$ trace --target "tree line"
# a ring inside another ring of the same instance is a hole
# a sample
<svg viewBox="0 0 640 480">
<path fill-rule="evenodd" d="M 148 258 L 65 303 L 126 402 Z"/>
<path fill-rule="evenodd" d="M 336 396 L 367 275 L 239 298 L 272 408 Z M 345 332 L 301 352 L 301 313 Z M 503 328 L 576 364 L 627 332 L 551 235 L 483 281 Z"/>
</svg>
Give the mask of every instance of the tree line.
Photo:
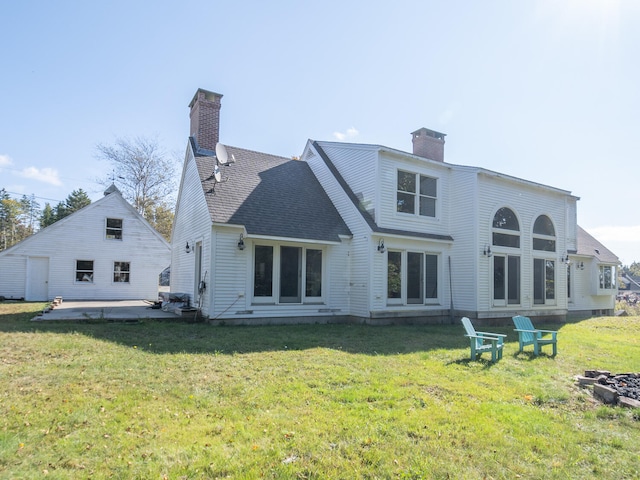
<svg viewBox="0 0 640 480">
<path fill-rule="evenodd" d="M 96 147 L 98 159 L 108 161 L 113 169 L 112 175 L 97 181 L 106 186 L 115 184 L 125 198 L 166 240 L 170 241 L 174 213 L 173 206 L 173 198 L 176 188 L 175 178 L 177 163 L 176 159 L 170 158 L 161 148 L 157 140 L 138 137 L 134 139 L 121 138 L 116 140 L 114 145 L 100 145 Z M 65 200 L 53 206 L 47 202 L 42 208 L 34 195 L 23 195 L 18 199 L 12 198 L 5 188 L 0 188 L 0 251 L 5 250 L 40 230 L 68 216 L 91 203 L 89 196 L 82 188 L 72 191 Z"/>
</svg>

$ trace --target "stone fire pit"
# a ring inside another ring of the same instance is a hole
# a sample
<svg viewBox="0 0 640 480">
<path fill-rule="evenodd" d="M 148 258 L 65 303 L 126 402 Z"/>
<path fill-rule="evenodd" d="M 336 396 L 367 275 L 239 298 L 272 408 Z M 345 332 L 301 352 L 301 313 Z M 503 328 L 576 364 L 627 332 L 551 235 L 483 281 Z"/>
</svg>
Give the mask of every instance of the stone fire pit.
<svg viewBox="0 0 640 480">
<path fill-rule="evenodd" d="M 578 385 L 584 386 L 593 385 L 593 392 L 594 396 L 606 404 L 619 405 L 631 408 L 640 408 L 640 374 L 631 373 L 612 375 L 609 371 L 595 370 L 586 370 L 584 376 L 577 376 Z"/>
</svg>

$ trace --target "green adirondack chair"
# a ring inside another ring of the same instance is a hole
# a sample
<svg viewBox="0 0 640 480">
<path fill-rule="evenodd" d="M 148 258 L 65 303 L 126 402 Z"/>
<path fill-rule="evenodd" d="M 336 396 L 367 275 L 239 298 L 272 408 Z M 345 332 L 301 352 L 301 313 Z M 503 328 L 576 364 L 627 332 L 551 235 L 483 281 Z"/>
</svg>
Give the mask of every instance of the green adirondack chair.
<svg viewBox="0 0 640 480">
<path fill-rule="evenodd" d="M 466 335 L 464 335 L 470 339 L 471 360 L 476 360 L 485 352 L 491 352 L 493 362 L 502 358 L 502 354 L 504 343 L 504 339 L 507 335 L 485 332 L 476 332 L 469 318 L 463 317 L 461 321 L 466 331 Z"/>
<path fill-rule="evenodd" d="M 545 345 L 552 345 L 553 353 L 554 357 L 557 353 L 557 331 L 535 329 L 529 317 L 522 316 L 514 316 L 512 319 L 515 326 L 515 331 L 518 332 L 519 338 L 519 351 L 522 352 L 524 347 L 528 345 L 533 345 L 534 349 L 534 355 L 538 357 L 541 347 Z"/>
</svg>

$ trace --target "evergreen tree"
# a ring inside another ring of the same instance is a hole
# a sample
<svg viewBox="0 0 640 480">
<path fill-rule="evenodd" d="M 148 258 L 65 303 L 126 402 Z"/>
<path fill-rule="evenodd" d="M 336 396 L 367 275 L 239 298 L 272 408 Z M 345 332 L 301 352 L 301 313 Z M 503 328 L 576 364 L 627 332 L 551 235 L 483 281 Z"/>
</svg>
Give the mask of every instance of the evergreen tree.
<svg viewBox="0 0 640 480">
<path fill-rule="evenodd" d="M 81 189 L 72 191 L 65 201 L 66 215 L 68 215 L 90 204 L 92 202 L 86 192 Z"/>
<path fill-rule="evenodd" d="M 47 202 L 41 214 L 39 222 L 40 222 L 40 228 L 44 228 L 54 223 L 56 220 L 54 211 L 50 204 Z"/>
</svg>

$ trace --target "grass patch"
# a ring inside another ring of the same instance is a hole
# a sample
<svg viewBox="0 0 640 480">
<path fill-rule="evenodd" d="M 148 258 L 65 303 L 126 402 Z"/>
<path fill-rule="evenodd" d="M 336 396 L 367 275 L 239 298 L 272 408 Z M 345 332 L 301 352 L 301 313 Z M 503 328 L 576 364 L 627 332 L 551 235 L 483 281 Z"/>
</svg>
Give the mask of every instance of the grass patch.
<svg viewBox="0 0 640 480">
<path fill-rule="evenodd" d="M 640 476 L 640 427 L 637 413 L 596 404 L 588 392 L 575 387 L 573 376 L 591 367 L 618 372 L 640 372 L 640 317 L 600 318 L 560 326 L 558 357 L 517 354 L 517 338 L 511 328 L 495 329 L 509 335 L 501 362 L 468 361 L 469 347 L 460 325 L 375 327 L 348 325 L 313 325 L 242 327 L 212 327 L 207 325 L 145 321 L 138 324 L 29 322 L 43 304 L 0 303 L 0 477 L 17 478 L 186 478 L 382 478 L 413 479 L 424 478 L 636 478 Z"/>
</svg>

